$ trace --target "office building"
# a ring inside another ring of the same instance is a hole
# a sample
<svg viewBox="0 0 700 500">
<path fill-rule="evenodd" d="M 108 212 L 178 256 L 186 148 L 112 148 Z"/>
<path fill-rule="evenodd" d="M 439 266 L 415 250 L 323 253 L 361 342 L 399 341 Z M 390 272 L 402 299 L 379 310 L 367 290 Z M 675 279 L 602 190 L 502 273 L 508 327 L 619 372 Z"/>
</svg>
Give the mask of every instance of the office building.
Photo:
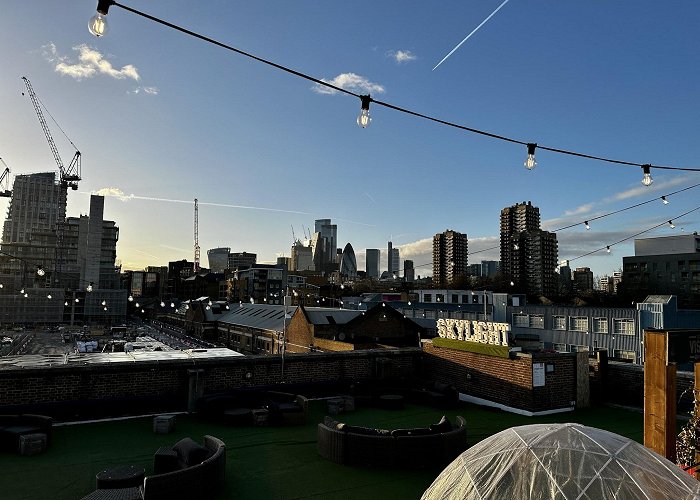
<svg viewBox="0 0 700 500">
<path fill-rule="evenodd" d="M 340 266 L 339 270 L 341 277 L 352 279 L 357 278 L 357 266 L 356 257 L 352 245 L 349 243 L 347 243 L 342 252 L 340 262 Z"/>
<path fill-rule="evenodd" d="M 481 277 L 482 275 L 482 268 L 481 264 L 469 264 L 468 267 L 468 273 L 470 276 L 477 277 Z"/>
<path fill-rule="evenodd" d="M 448 230 L 444 232 L 436 234 L 433 239 L 433 282 L 435 286 L 439 288 L 448 286 L 452 284 L 458 276 L 465 276 L 469 273 L 468 262 L 468 244 L 467 235 L 453 230 Z"/>
<path fill-rule="evenodd" d="M 414 264 L 413 260 L 406 259 L 404 262 L 404 281 L 407 283 L 413 283 L 415 280 L 415 273 Z"/>
<path fill-rule="evenodd" d="M 313 257 L 316 271 L 326 272 L 330 271 L 334 268 L 333 264 L 336 264 L 337 244 L 337 225 L 331 223 L 331 219 L 319 219 L 315 221 L 315 231 L 312 238 Z"/>
<path fill-rule="evenodd" d="M 501 272 L 513 282 L 515 290 L 524 291 L 533 295 L 551 295 L 556 294 L 559 288 L 555 270 L 557 266 L 558 250 L 556 234 L 540 230 L 540 211 L 528 201 L 505 208 L 501 211 L 500 222 Z"/>
<path fill-rule="evenodd" d="M 389 241 L 387 247 L 387 251 L 388 265 L 387 263 L 388 277 L 391 279 L 394 275 L 398 276 L 400 268 L 400 256 L 399 249 L 393 247 L 392 241 Z"/>
<path fill-rule="evenodd" d="M 635 256 L 629 256 L 623 257 L 622 283 L 625 293 L 630 294 L 638 299 L 649 294 L 672 294 L 677 296 L 679 306 L 685 308 L 700 308 L 700 237 L 696 233 L 691 234 L 635 240 Z"/>
<path fill-rule="evenodd" d="M 291 252 L 290 271 L 311 271 L 315 270 L 314 266 L 312 246 L 304 245 L 300 240 L 296 240 L 292 245 Z"/>
<path fill-rule="evenodd" d="M 494 277 L 500 270 L 500 261 L 481 261 L 481 272 L 480 276 L 485 277 Z"/>
<path fill-rule="evenodd" d="M 593 287 L 594 281 L 593 272 L 587 267 L 579 267 L 574 270 L 573 277 L 574 287 L 577 293 L 587 293 L 593 291 Z"/>
<path fill-rule="evenodd" d="M 228 268 L 233 270 L 238 269 L 245 269 L 251 267 L 255 265 L 257 261 L 257 254 L 253 253 L 243 252 L 234 252 L 229 254 L 229 259 Z"/>
<path fill-rule="evenodd" d="M 366 260 L 365 264 L 366 268 L 366 273 L 368 278 L 373 278 L 378 279 L 380 275 L 380 249 L 366 249 Z"/>
<path fill-rule="evenodd" d="M 208 261 L 209 268 L 211 272 L 218 273 L 223 273 L 228 266 L 229 261 L 230 247 L 221 247 L 217 248 L 211 249 L 207 251 Z"/>
</svg>

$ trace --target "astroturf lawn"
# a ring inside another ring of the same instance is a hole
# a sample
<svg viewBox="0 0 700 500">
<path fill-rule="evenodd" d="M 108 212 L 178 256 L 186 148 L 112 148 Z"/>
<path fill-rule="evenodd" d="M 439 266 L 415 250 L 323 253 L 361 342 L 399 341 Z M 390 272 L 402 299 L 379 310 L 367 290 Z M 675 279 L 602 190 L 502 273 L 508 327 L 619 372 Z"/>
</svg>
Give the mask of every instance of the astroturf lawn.
<svg viewBox="0 0 700 500">
<path fill-rule="evenodd" d="M 169 434 L 153 434 L 151 417 L 126 420 L 54 427 L 52 444 L 44 454 L 28 457 L 0 451 L 0 496 L 3 500 L 26 499 L 76 500 L 95 490 L 95 475 L 103 469 L 120 465 L 136 465 L 144 467 L 147 475 L 153 472 L 153 454 L 159 447 L 171 445 L 183 437 L 191 437 L 200 442 L 204 434 L 213 435 L 225 441 L 227 450 L 226 484 L 218 498 L 255 499 L 281 498 L 358 499 L 405 499 L 418 498 L 443 468 L 409 471 L 342 466 L 323 459 L 316 452 L 316 423 L 299 426 L 273 427 L 231 427 L 208 423 L 189 415 L 178 415 L 175 430 Z M 597 408 L 540 417 L 527 417 L 466 404 L 455 410 L 441 410 L 409 404 L 402 410 L 361 409 L 336 416 L 338 420 L 353 424 L 389 429 L 427 426 L 438 421 L 444 413 L 453 420 L 456 415 L 462 415 L 467 421 L 468 446 L 509 427 L 536 423 L 573 422 L 609 430 L 640 442 L 643 438 L 643 417 L 641 413 L 611 408 Z"/>
</svg>

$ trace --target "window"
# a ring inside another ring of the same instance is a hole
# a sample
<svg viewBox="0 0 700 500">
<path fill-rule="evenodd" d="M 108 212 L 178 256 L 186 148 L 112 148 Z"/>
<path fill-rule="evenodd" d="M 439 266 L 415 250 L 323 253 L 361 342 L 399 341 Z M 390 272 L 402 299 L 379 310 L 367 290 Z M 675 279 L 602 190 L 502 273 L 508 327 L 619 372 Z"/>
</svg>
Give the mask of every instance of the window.
<svg viewBox="0 0 700 500">
<path fill-rule="evenodd" d="M 564 316 L 553 316 L 552 319 L 552 328 L 555 330 L 566 330 L 566 317 Z"/>
<path fill-rule="evenodd" d="M 424 302 L 430 303 L 431 301 L 432 303 L 432 294 L 424 294 Z"/>
<path fill-rule="evenodd" d="M 544 315 L 538 314 L 532 314 L 529 318 L 529 327 L 532 328 L 544 329 Z"/>
<path fill-rule="evenodd" d="M 620 350 L 615 349 L 614 351 L 613 349 L 613 357 L 616 359 L 624 360 L 628 361 L 635 362 L 636 358 L 636 354 L 634 351 L 630 351 Z"/>
<path fill-rule="evenodd" d="M 529 322 L 528 315 L 524 314 L 513 314 L 513 326 L 516 327 L 529 327 Z"/>
<path fill-rule="evenodd" d="M 613 319 L 613 333 L 621 335 L 634 335 L 634 319 Z"/>
<path fill-rule="evenodd" d="M 585 345 L 569 345 L 569 348 L 570 352 L 588 352 L 589 350 L 589 346 Z"/>
<path fill-rule="evenodd" d="M 588 317 L 570 317 L 570 325 L 569 330 L 571 331 L 588 332 Z"/>
<path fill-rule="evenodd" d="M 451 302 L 455 304 L 458 304 L 459 302 L 459 295 L 455 294 L 452 294 L 451 298 Z"/>
<path fill-rule="evenodd" d="M 567 350 L 567 346 L 568 345 L 564 344 L 555 343 L 553 347 L 555 351 L 560 352 L 568 352 Z"/>
<path fill-rule="evenodd" d="M 605 334 L 608 333 L 608 322 L 607 318 L 593 318 L 593 333 Z"/>
</svg>

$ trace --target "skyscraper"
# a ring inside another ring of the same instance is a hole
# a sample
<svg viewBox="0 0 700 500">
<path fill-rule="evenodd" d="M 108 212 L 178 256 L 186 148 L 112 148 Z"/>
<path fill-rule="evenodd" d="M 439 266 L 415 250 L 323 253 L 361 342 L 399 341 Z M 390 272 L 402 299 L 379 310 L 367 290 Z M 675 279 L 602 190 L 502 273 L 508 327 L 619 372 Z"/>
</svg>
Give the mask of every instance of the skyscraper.
<svg viewBox="0 0 700 500">
<path fill-rule="evenodd" d="M 407 283 L 411 283 L 415 281 L 415 273 L 414 264 L 413 260 L 406 259 L 404 262 L 404 281 Z"/>
<path fill-rule="evenodd" d="M 341 255 L 341 259 L 339 271 L 341 276 L 346 277 L 352 279 L 357 276 L 357 264 L 355 254 L 351 244 L 347 243 Z"/>
<path fill-rule="evenodd" d="M 457 276 L 468 274 L 468 242 L 467 235 L 453 230 L 448 230 L 444 232 L 436 234 L 433 239 L 433 283 L 438 287 L 447 287 L 451 285 Z"/>
<path fill-rule="evenodd" d="M 380 275 L 380 249 L 366 249 L 366 271 L 367 277 L 377 279 Z"/>
<path fill-rule="evenodd" d="M 293 244 L 291 250 L 291 271 L 314 271 L 313 258 L 313 254 L 311 246 L 304 245 L 300 240 L 296 240 Z"/>
<path fill-rule="evenodd" d="M 398 248 L 393 248 L 392 242 L 390 240 L 387 247 L 388 253 L 387 252 L 388 266 L 388 270 L 389 278 L 393 278 L 393 275 L 398 275 L 400 268 L 400 254 Z"/>
<path fill-rule="evenodd" d="M 531 294 L 537 295 L 541 294 L 548 295 L 557 293 L 557 282 L 555 272 L 558 258 L 556 234 L 540 230 L 540 211 L 528 201 L 505 208 L 501 211 L 500 222 L 500 236 L 501 270 L 514 284 L 517 290 L 524 290 Z"/>
<path fill-rule="evenodd" d="M 228 247 L 222 247 L 218 248 L 210 249 L 207 252 L 208 259 L 208 263 L 210 271 L 214 273 L 223 273 L 228 266 L 229 255 L 231 249 Z"/>
</svg>

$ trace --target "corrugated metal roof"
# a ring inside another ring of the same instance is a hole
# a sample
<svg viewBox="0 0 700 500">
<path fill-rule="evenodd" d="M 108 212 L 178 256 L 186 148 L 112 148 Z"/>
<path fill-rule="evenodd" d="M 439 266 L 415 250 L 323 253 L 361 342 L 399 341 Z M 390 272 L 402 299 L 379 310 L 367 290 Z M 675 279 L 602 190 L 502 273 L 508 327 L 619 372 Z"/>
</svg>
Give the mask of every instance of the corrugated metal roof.
<svg viewBox="0 0 700 500">
<path fill-rule="evenodd" d="M 644 299 L 643 303 L 664 303 L 668 304 L 671 300 L 672 299 L 672 295 L 649 295 Z"/>
<path fill-rule="evenodd" d="M 309 319 L 312 324 L 317 325 L 340 324 L 345 324 L 363 313 L 362 311 L 352 310 L 346 310 L 326 308 L 305 308 L 306 312 Z M 332 321 L 328 319 L 332 317 Z"/>
<path fill-rule="evenodd" d="M 253 304 L 242 304 L 238 306 L 231 306 L 231 310 L 226 312 L 218 318 L 219 324 L 226 324 L 237 325 L 264 330 L 279 331 L 283 330 L 284 313 L 285 309 L 283 305 Z M 296 310 L 296 306 L 291 307 L 287 307 L 287 313 L 291 319 Z M 286 321 L 289 323 L 289 317 Z"/>
</svg>

